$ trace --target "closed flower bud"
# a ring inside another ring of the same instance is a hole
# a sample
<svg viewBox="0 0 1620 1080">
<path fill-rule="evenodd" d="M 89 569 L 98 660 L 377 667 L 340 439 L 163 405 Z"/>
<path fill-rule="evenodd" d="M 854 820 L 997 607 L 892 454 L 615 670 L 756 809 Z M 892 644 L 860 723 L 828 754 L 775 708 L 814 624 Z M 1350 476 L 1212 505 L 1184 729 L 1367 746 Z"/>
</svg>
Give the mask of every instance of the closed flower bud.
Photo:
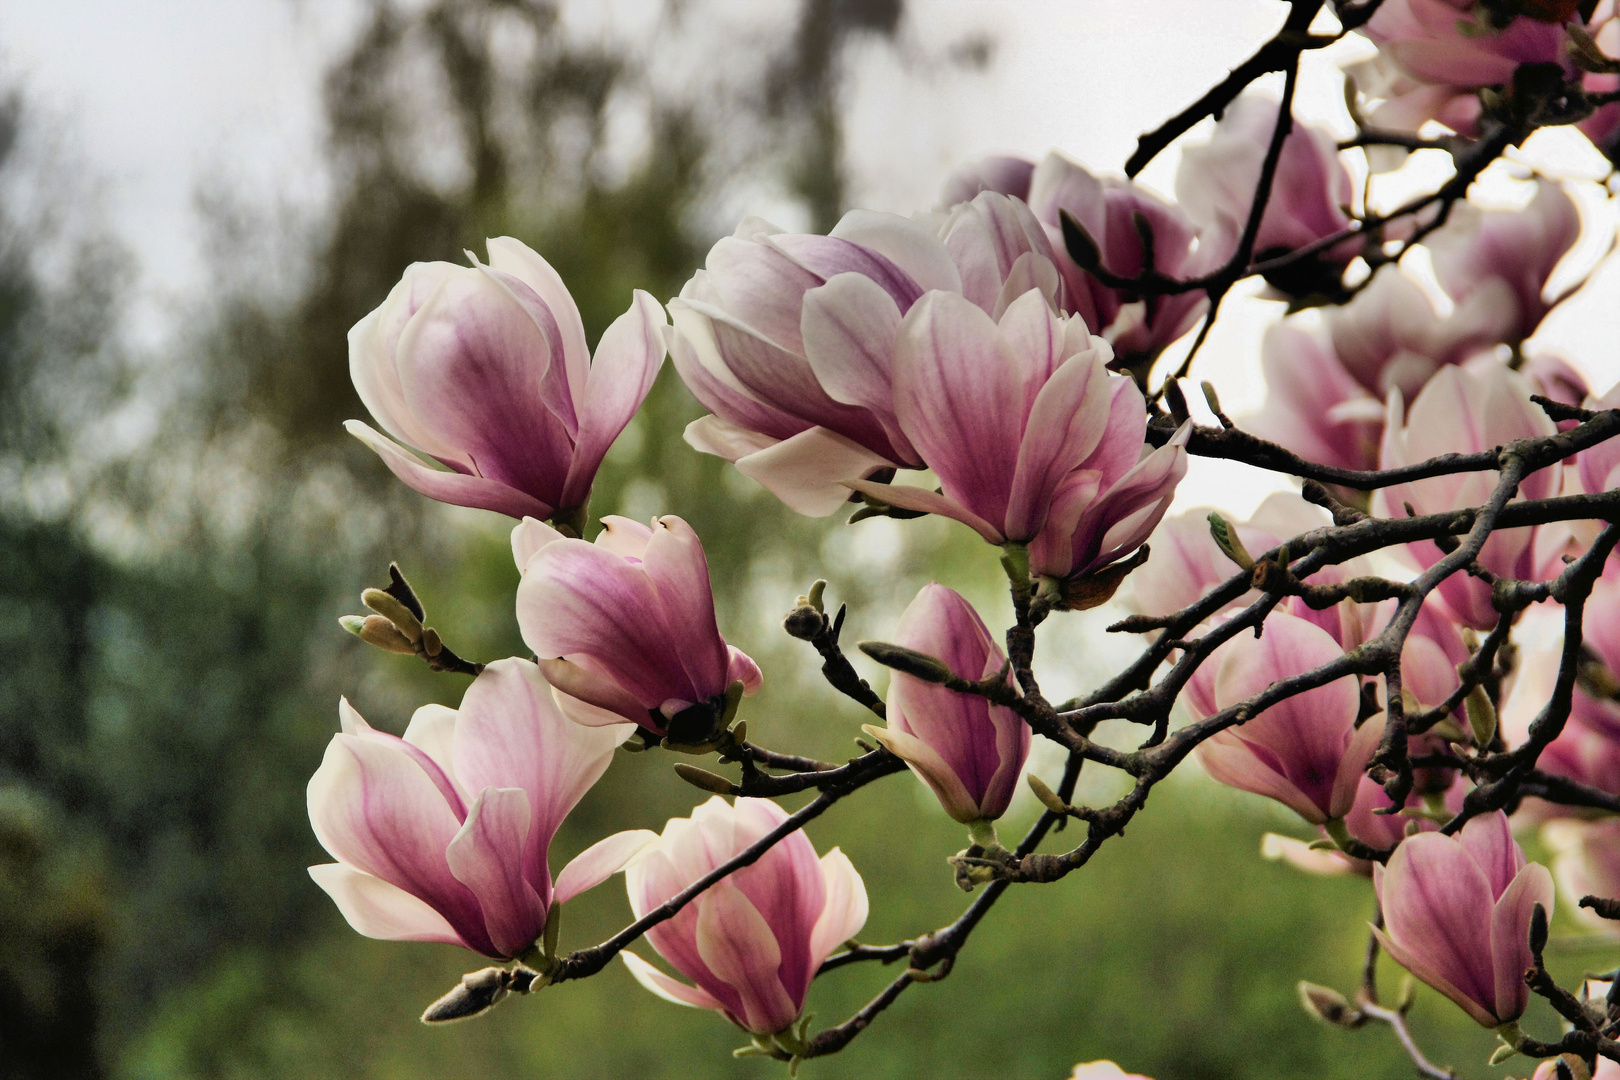
<svg viewBox="0 0 1620 1080">
<path fill-rule="evenodd" d="M 391 652 L 409 655 L 415 654 L 415 646 L 398 628 L 392 620 L 380 614 L 367 616 L 361 621 L 357 636 L 367 643 Z"/>
<path fill-rule="evenodd" d="M 511 972 L 499 967 L 489 967 L 463 976 L 456 987 L 428 1007 L 421 1017 L 423 1023 L 435 1024 L 470 1018 L 490 1009 L 507 995 L 510 989 Z"/>
<path fill-rule="evenodd" d="M 950 816 L 964 823 L 998 818 L 1006 811 L 1030 747 L 1030 727 L 1016 713 L 977 694 L 958 692 L 938 684 L 953 675 L 974 681 L 1003 673 L 1007 659 L 972 606 L 955 591 L 935 583 L 925 587 L 903 613 L 896 635 L 904 645 L 887 647 L 893 653 L 906 653 L 925 661 L 910 668 L 896 664 L 887 703 L 887 727 L 868 725 L 862 729 L 900 758 L 932 789 Z"/>
<path fill-rule="evenodd" d="M 1349 1028 L 1359 1027 L 1364 1021 L 1364 1016 L 1338 991 L 1302 980 L 1298 985 L 1298 991 L 1302 1005 L 1308 1013 L 1328 1024 Z"/>
</svg>

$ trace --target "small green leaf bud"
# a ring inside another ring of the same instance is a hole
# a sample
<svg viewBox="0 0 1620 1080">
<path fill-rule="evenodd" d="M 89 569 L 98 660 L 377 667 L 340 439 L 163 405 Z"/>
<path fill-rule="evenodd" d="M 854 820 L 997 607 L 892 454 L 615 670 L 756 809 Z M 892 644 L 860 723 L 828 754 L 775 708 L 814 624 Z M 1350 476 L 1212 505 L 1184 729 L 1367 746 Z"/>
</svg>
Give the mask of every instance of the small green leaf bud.
<svg viewBox="0 0 1620 1080">
<path fill-rule="evenodd" d="M 365 617 L 357 635 L 361 640 L 390 652 L 411 655 L 415 654 L 415 647 L 409 639 L 401 633 L 394 622 L 385 616 L 378 614 Z"/>
<path fill-rule="evenodd" d="M 1219 512 L 1211 512 L 1208 516 L 1211 534 L 1217 545 L 1224 554 L 1243 570 L 1252 570 L 1255 560 L 1247 551 L 1235 528 Z"/>
<path fill-rule="evenodd" d="M 953 678 L 954 674 L 948 666 L 938 659 L 900 645 L 877 641 L 865 641 L 857 644 L 861 651 L 880 664 L 931 683 L 944 684 Z"/>
<path fill-rule="evenodd" d="M 1067 814 L 1069 807 L 1040 777 L 1033 773 L 1027 773 L 1026 778 L 1029 787 L 1039 801 L 1051 812 L 1059 814 Z"/>
<path fill-rule="evenodd" d="M 367 607 L 390 620 L 408 640 L 414 643 L 422 640 L 423 630 L 422 623 L 406 605 L 394 596 L 380 589 L 368 588 L 362 592 L 361 599 Z"/>
<path fill-rule="evenodd" d="M 728 778 L 685 763 L 676 763 L 674 769 L 678 776 L 689 784 L 704 790 L 723 795 L 730 795 L 736 792 L 736 787 Z"/>
<path fill-rule="evenodd" d="M 1354 1028 L 1364 1022 L 1365 1017 L 1338 991 L 1302 980 L 1297 987 L 1301 1004 L 1308 1013 L 1326 1023 L 1339 1027 Z"/>
</svg>

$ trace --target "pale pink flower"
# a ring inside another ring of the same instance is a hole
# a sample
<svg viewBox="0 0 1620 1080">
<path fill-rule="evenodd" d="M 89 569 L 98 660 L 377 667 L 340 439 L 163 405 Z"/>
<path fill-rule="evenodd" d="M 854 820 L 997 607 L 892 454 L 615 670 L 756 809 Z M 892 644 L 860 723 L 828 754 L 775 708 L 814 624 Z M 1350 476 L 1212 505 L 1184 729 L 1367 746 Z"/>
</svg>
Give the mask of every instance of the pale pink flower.
<svg viewBox="0 0 1620 1080">
<path fill-rule="evenodd" d="M 985 191 L 944 215 L 923 222 L 869 211 L 851 211 L 827 236 L 788 234 L 752 217 L 712 248 L 706 263 L 672 303 L 671 354 L 683 381 L 711 414 L 688 425 L 686 440 L 701 451 L 724 457 L 799 512 L 817 516 L 834 513 L 850 496 L 844 482 L 925 464 L 897 419 L 893 387 L 894 355 L 901 319 L 929 289 L 964 296 L 997 318 L 1011 300 L 1036 287 L 1056 306 L 1062 287 L 1045 232 L 1021 201 Z"/>
<path fill-rule="evenodd" d="M 1101 1060 L 1093 1062 L 1077 1064 L 1068 1080 L 1151 1080 L 1140 1074 L 1126 1074 L 1121 1067 L 1109 1060 Z"/>
<path fill-rule="evenodd" d="M 933 790 L 948 814 L 964 823 L 998 818 L 1006 811 L 1030 748 L 1030 728 L 1012 709 L 896 671 L 891 675 L 886 727 L 867 725 L 862 729 L 901 759 Z M 894 642 L 942 661 L 958 676 L 975 681 L 1001 671 L 1007 659 L 972 606 L 955 591 L 935 583 L 924 587 L 902 615 Z"/>
<path fill-rule="evenodd" d="M 1257 94 L 1244 94 L 1225 108 L 1209 142 L 1191 145 L 1183 153 L 1176 177 L 1176 200 L 1199 230 L 1199 244 L 1223 260 L 1233 255 L 1247 223 L 1259 183 L 1262 163 L 1280 111 L 1277 103 Z M 1257 259 L 1283 254 L 1335 234 L 1349 226 L 1355 191 L 1330 131 L 1296 120 L 1284 143 L 1253 250 Z M 1361 246 L 1353 238 L 1274 275 L 1273 285 L 1297 295 L 1336 288 L 1343 270 Z"/>
<path fill-rule="evenodd" d="M 762 675 L 753 660 L 727 643 L 718 630 L 706 559 L 699 539 L 685 521 L 672 515 L 653 520 L 651 527 L 611 515 L 594 543 L 561 537 L 534 546 L 534 533 L 514 531 L 514 554 L 528 556 L 517 595 L 517 618 L 525 642 L 534 650 L 548 679 L 563 693 L 598 708 L 573 713 L 584 724 L 613 724 L 626 718 L 658 734 L 698 742 L 710 733 L 729 686 L 740 681 L 748 694 L 758 690 Z M 687 723 L 676 719 L 696 706 Z"/>
<path fill-rule="evenodd" d="M 1402 842 L 1385 866 L 1374 868 L 1374 879 L 1386 928 L 1374 931 L 1390 956 L 1421 980 L 1455 1002 L 1482 1026 L 1496 1027 L 1519 1018 L 1530 996 L 1522 975 L 1531 964 L 1528 934 L 1533 906 L 1540 902 L 1550 919 L 1555 902 L 1552 875 L 1542 865 L 1528 862 L 1512 836 L 1505 813 L 1495 811 L 1470 819 L 1455 837 L 1423 832 Z"/>
<path fill-rule="evenodd" d="M 492 958 L 509 959 L 525 953 L 540 938 L 550 908 L 605 880 L 653 836 L 648 832 L 622 834 L 587 849 L 552 879 L 547 853 L 560 822 L 602 773 L 632 727 L 588 728 L 565 718 L 536 666 L 518 658 L 490 663 L 467 690 L 459 711 L 431 704 L 418 710 L 402 738 L 372 729 L 345 700 L 339 705 L 343 731 L 334 737 L 308 788 L 308 811 L 317 839 L 339 861 L 310 867 L 311 877 L 331 896 L 354 930 L 375 939 L 457 943 Z"/>
<path fill-rule="evenodd" d="M 864 884 L 847 857 L 836 847 L 819 859 L 804 832 L 797 830 L 767 850 L 757 861 L 728 875 L 645 935 L 661 957 L 697 985 L 680 982 L 629 951 L 620 954 L 636 979 L 655 994 L 674 1003 L 713 1009 L 748 1031 L 763 1035 L 783 1032 L 800 1016 L 808 988 L 822 962 L 863 927 L 869 910 Z M 661 835 L 626 867 L 626 882 L 632 911 L 639 919 L 782 824 L 788 814 L 767 799 L 738 798 L 732 806 L 717 796 L 695 809 L 691 817 L 670 819 Z"/>
<path fill-rule="evenodd" d="M 1197 753 L 1206 771 L 1216 781 L 1279 801 L 1315 825 L 1344 817 L 1352 807 L 1363 770 L 1377 744 L 1381 728 L 1369 721 L 1356 728 L 1361 696 L 1355 676 L 1347 675 L 1274 704 L 1240 726 L 1225 729 L 1199 745 Z M 1217 673 L 1190 681 L 1182 699 L 1196 718 L 1209 715 L 1245 700 L 1276 681 L 1306 672 L 1343 656 L 1343 650 L 1324 630 L 1302 619 L 1278 612 L 1267 619 L 1261 639 L 1244 634 L 1221 646 Z"/>
<path fill-rule="evenodd" d="M 1089 334 L 1082 320 L 1056 316 L 1038 291 L 1030 290 L 1008 307 L 997 322 L 962 297 L 938 292 L 927 295 L 904 319 L 895 358 L 895 405 L 900 425 L 940 480 L 942 493 L 911 486 L 858 481 L 853 488 L 892 505 L 942 514 L 967 523 L 990 543 L 1031 542 L 1031 563 L 1036 572 L 1061 577 L 1091 572 L 1135 550 L 1158 522 L 1185 467 L 1185 430 L 1160 449 L 1143 457 L 1146 414 L 1141 395 L 1130 381 L 1107 373 L 1108 344 Z"/>
<path fill-rule="evenodd" d="M 1577 473 L 1582 491 L 1589 493 L 1600 493 L 1620 487 L 1620 438 L 1613 438 L 1582 451 L 1577 456 Z M 1585 402 L 1587 408 L 1598 410 L 1620 408 L 1620 383 L 1616 383 L 1602 397 Z"/>
<path fill-rule="evenodd" d="M 1529 399 L 1530 388 L 1522 377 L 1493 360 L 1464 367 L 1448 366 L 1435 374 L 1405 414 L 1400 393 L 1392 393 L 1379 467 L 1391 468 L 1420 462 L 1443 454 L 1482 452 L 1519 439 L 1550 435 L 1557 430 L 1546 414 Z M 1498 472 L 1490 470 L 1434 477 L 1379 490 L 1373 503 L 1383 517 L 1404 516 L 1408 503 L 1419 516 L 1486 504 L 1498 480 Z M 1537 550 L 1535 529 L 1496 530 L 1487 540 L 1478 557 L 1479 564 L 1501 577 L 1536 581 L 1546 569 L 1547 553 Z M 1489 584 L 1460 572 L 1443 581 L 1437 590 L 1460 621 L 1479 630 L 1490 629 L 1497 621 Z M 1555 495 L 1560 480 L 1557 469 L 1541 469 L 1522 480 L 1516 499 L 1539 499 Z M 1419 563 L 1427 568 L 1444 556 L 1431 540 L 1407 545 Z"/>
<path fill-rule="evenodd" d="M 592 360 L 575 303 L 551 265 L 520 242 L 505 237 L 488 240 L 489 263 L 466 267 L 441 262 L 412 264 L 384 303 L 354 326 L 349 335 L 351 376 L 360 398 L 387 434 L 448 467 L 437 470 L 360 421 L 348 421 L 345 428 L 375 451 L 398 477 L 419 492 L 440 501 L 498 511 L 514 517 L 570 518 L 584 507 L 603 456 L 644 399 L 664 359 L 664 311 L 647 293 L 636 291 L 631 308 L 606 330 Z"/>
</svg>

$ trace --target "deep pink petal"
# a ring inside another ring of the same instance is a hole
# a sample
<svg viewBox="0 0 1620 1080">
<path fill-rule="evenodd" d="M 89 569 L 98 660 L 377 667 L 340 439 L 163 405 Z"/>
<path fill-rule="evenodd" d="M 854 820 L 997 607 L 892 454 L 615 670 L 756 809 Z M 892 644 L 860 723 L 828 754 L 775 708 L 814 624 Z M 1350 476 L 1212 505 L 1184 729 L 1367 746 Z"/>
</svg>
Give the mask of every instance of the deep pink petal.
<svg viewBox="0 0 1620 1080">
<path fill-rule="evenodd" d="M 1515 1019 L 1523 1013 L 1530 997 L 1524 973 L 1532 966 L 1533 958 L 1529 945 L 1529 928 L 1535 903 L 1541 904 L 1548 919 L 1553 917 L 1555 890 L 1551 874 L 1542 864 L 1533 863 L 1525 866 L 1504 891 L 1493 908 L 1490 927 L 1496 982 L 1495 1015 L 1505 1021 Z"/>
<path fill-rule="evenodd" d="M 413 489 L 430 498 L 451 504 L 489 510 L 516 518 L 533 517 L 543 519 L 551 516 L 555 508 L 525 492 L 497 480 L 431 468 L 360 421 L 345 421 L 345 429 L 378 454 L 393 473 Z"/>
<path fill-rule="evenodd" d="M 576 404 L 579 414 L 579 434 L 561 497 L 563 507 L 584 505 L 596 473 L 609 448 L 640 407 L 661 368 L 665 353 L 664 329 L 667 325 L 664 310 L 649 294 L 636 289 L 630 310 L 616 319 L 602 335 L 581 399 Z"/>
<path fill-rule="evenodd" d="M 381 940 L 434 942 L 463 945 L 462 940 L 445 918 L 424 901 L 383 880 L 341 863 L 331 863 L 308 867 L 310 877 L 331 897 L 353 929 L 364 936 Z"/>
<path fill-rule="evenodd" d="M 726 691 L 729 654 L 718 630 L 708 569 L 701 542 L 688 524 L 677 516 L 664 516 L 642 554 L 642 566 L 659 599 L 665 625 L 679 636 L 673 643 L 696 697 L 689 699 L 696 703 Z"/>
<path fill-rule="evenodd" d="M 474 800 L 463 826 L 444 853 L 452 874 L 477 897 L 489 937 L 500 956 L 517 956 L 537 940 L 544 926 L 549 895 L 541 896 L 526 877 L 523 864 L 531 816 L 528 795 L 520 788 L 485 788 Z M 545 893 L 551 892 L 548 874 Z"/>
<path fill-rule="evenodd" d="M 1421 833 L 1404 841 L 1391 857 L 1382 876 L 1379 892 L 1388 936 L 1410 957 L 1409 970 L 1443 992 L 1447 991 L 1426 976 L 1433 974 L 1485 1013 L 1494 1015 L 1496 980 L 1490 937 L 1493 902 L 1490 884 L 1471 855 L 1455 840 L 1437 833 Z"/>
</svg>

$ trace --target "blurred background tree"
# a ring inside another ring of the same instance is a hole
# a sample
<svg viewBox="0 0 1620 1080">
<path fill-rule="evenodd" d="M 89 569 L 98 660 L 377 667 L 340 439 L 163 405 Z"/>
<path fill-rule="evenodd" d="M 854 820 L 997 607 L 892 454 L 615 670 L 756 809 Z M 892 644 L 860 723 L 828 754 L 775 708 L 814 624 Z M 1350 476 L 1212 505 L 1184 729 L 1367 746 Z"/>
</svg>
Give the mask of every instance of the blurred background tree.
<svg viewBox="0 0 1620 1080">
<path fill-rule="evenodd" d="M 739 43 L 713 40 L 683 93 L 655 81 L 647 56 L 705 6 L 671 1 L 639 53 L 571 40 L 554 5 L 528 0 L 376 1 L 325 79 L 334 197 L 318 219 L 263 215 L 216 185 L 198 201 L 211 226 L 215 290 L 193 300 L 186 333 L 159 357 L 132 356 L 119 327 L 131 267 L 47 154 L 28 152 L 31 114 L 16 94 L 0 110 L 0 705 L 0 1078 L 113 1077 L 766 1076 L 779 1065 L 729 1060 L 738 1032 L 645 995 L 618 968 L 444 1031 L 421 1028 L 414 1016 L 476 960 L 446 947 L 360 940 L 303 871 L 324 858 L 308 829 L 302 791 L 333 730 L 338 693 L 396 732 L 424 700 L 455 704 L 467 681 L 367 650 L 334 624 L 397 557 L 458 652 L 485 659 L 518 652 L 505 521 L 420 500 L 340 430 L 341 420 L 365 414 L 349 383 L 345 335 L 415 260 L 459 260 L 488 236 L 513 235 L 546 255 L 573 289 L 592 342 L 639 288 L 670 298 L 727 230 L 741 184 L 763 185 L 820 231 L 845 209 L 838 99 L 841 51 L 854 38 L 892 39 L 904 16 L 900 0 L 806 0 L 738 65 Z M 1404 1076 L 1408 1066 L 1391 1044 L 1308 1025 L 1293 999 L 1295 978 L 1349 984 L 1361 949 L 1359 885 L 1305 880 L 1255 859 L 1259 833 L 1282 818 L 1192 780 L 1169 785 L 1154 813 L 1074 880 L 1010 896 L 948 982 L 909 997 L 842 1057 L 809 1066 L 818 1075 L 1059 1077 L 1078 1059 L 1109 1056 L 1162 1080 L 1199 1077 Z M 797 517 L 680 438 L 700 410 L 668 369 L 599 478 L 594 513 L 683 514 L 706 540 L 727 633 L 767 667 L 767 692 L 750 707 L 750 730 L 770 744 L 827 757 L 846 754 L 861 717 L 822 688 L 774 623 L 815 575 L 854 602 L 851 634 L 877 637 L 931 571 L 1001 613 L 995 569 L 977 544 L 938 522 L 871 521 L 851 531 Z M 813 828 L 818 847 L 845 846 L 873 894 L 872 941 L 906 937 L 953 918 L 963 901 L 942 861 L 962 840 L 911 779 L 894 779 Z M 698 801 L 656 753 L 618 763 L 563 830 L 564 856 L 615 828 L 656 826 Z M 569 906 L 566 940 L 579 945 L 613 931 L 628 911 L 612 885 Z M 857 1007 L 887 973 L 850 968 L 816 989 L 812 1005 L 828 1023 Z M 1445 1029 L 1434 1049 L 1482 1059 L 1486 1043 L 1456 1011 L 1425 997 L 1418 1022 Z M 126 448 L 117 436 L 131 417 L 156 413 L 155 435 Z M 625 117 L 643 134 L 633 154 L 622 149 Z"/>
</svg>

